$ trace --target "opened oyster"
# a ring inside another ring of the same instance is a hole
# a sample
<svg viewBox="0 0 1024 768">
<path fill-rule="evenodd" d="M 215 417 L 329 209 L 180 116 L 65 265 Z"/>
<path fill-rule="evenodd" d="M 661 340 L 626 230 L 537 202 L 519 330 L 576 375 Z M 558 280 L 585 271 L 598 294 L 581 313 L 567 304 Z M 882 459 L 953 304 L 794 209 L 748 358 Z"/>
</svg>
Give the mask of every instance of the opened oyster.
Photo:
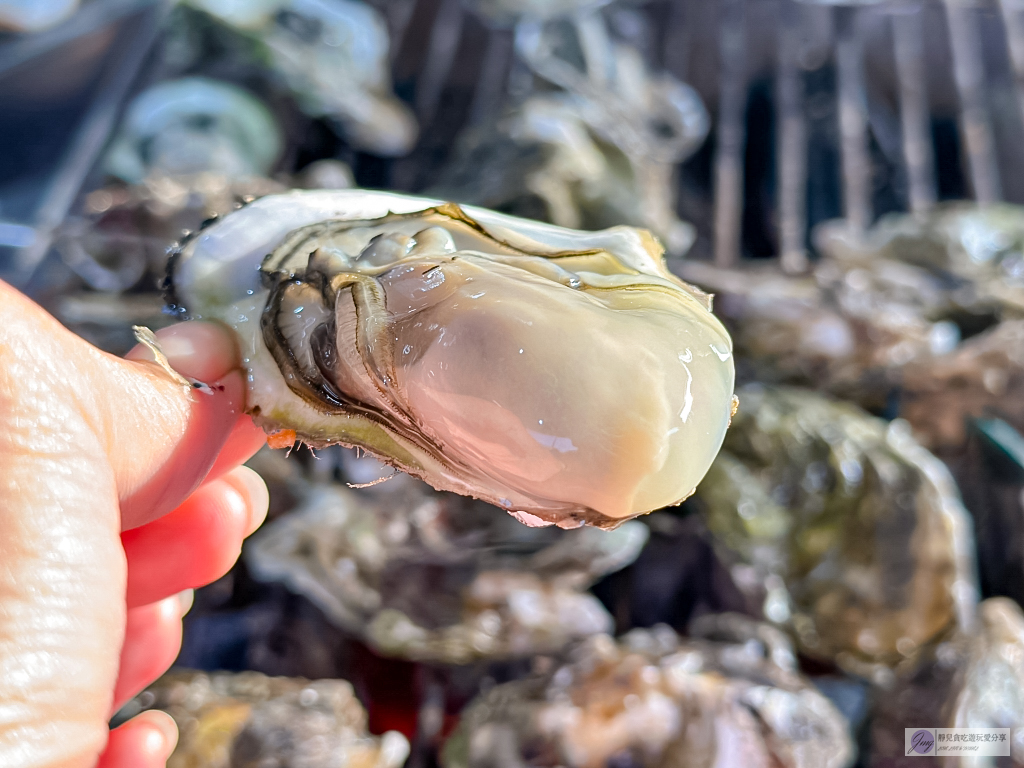
<svg viewBox="0 0 1024 768">
<path fill-rule="evenodd" d="M 225 321 L 238 332 L 249 373 L 249 409 L 267 430 L 283 430 L 314 446 L 338 443 L 362 448 L 440 489 L 476 496 L 507 509 L 524 522 L 613 527 L 624 520 L 686 498 L 704 474 L 722 442 L 730 417 L 734 373 L 729 335 L 711 313 L 708 297 L 671 276 L 661 261 L 661 248 L 648 233 L 624 227 L 585 233 L 419 198 L 355 190 L 267 196 L 202 231 L 171 259 L 172 301 L 183 313 Z"/>
</svg>

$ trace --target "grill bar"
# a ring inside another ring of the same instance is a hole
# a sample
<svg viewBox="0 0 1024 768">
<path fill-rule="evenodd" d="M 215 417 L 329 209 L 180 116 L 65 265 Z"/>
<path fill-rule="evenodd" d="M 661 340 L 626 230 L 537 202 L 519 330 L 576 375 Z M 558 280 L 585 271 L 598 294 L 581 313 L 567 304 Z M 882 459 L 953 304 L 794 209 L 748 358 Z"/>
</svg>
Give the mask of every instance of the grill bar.
<svg viewBox="0 0 1024 768">
<path fill-rule="evenodd" d="M 801 23 L 800 8 L 791 0 L 781 0 L 778 29 L 776 88 L 778 131 L 777 162 L 779 183 L 779 249 L 783 270 L 794 273 L 805 271 L 808 262 L 805 247 L 806 230 L 807 144 L 803 99 L 804 95 L 800 69 Z"/>
<path fill-rule="evenodd" d="M 999 4 L 1001 17 L 1006 33 L 1008 47 L 1014 72 L 1014 80 L 1017 99 L 1021 114 L 1022 123 L 1024 123 L 1024 3 L 1019 0 L 1000 0 Z"/>
<path fill-rule="evenodd" d="M 887 0 L 838 3 L 833 0 L 650 0 L 605 12 L 617 35 L 643 48 L 648 62 L 695 86 L 708 105 L 713 121 L 710 149 L 682 170 L 681 215 L 696 222 L 719 265 L 736 264 L 747 246 L 763 254 L 765 241 L 788 272 L 806 270 L 808 229 L 822 219 L 843 214 L 854 232 L 868 229 L 878 214 L 903 208 L 924 215 L 942 197 L 971 195 L 982 204 L 1003 199 L 1000 171 L 1012 165 L 999 152 L 1017 152 L 1019 146 L 996 146 L 995 136 L 1019 130 L 1024 121 L 1024 0 Z M 514 28 L 482 30 L 477 20 L 465 20 L 457 0 L 374 0 L 387 10 L 395 41 L 397 79 L 413 91 L 424 134 L 418 153 L 397 163 L 403 169 L 442 163 L 457 129 L 454 118 L 477 126 L 545 84 L 514 51 Z M 748 144 L 747 130 L 764 130 L 764 101 L 752 101 L 747 115 L 748 94 L 770 93 L 773 139 Z M 575 18 L 585 60 L 601 60 L 593 53 L 609 42 Z M 471 101 L 462 119 L 437 112 L 452 99 L 449 86 Z M 1002 84 L 1020 105 L 1010 116 L 989 109 L 988 98 L 1000 99 Z M 395 175 L 398 188 L 416 191 L 425 174 Z M 962 167 L 948 162 L 950 138 L 961 143 Z M 763 19 L 774 19 L 775 34 L 765 34 Z M 480 44 L 466 42 L 472 34 L 487 34 Z M 467 67 L 472 67 L 474 85 L 465 88 Z"/>
<path fill-rule="evenodd" d="M 714 166 L 714 260 L 720 266 L 731 266 L 739 261 L 741 250 L 741 225 L 743 205 L 743 153 L 745 144 L 746 58 L 745 0 L 722 0 L 720 7 L 722 13 L 719 35 L 720 76 L 718 125 L 716 135 L 717 145 Z"/>
<path fill-rule="evenodd" d="M 961 105 L 960 123 L 962 139 L 966 151 L 973 194 L 979 204 L 988 204 L 999 201 L 1002 195 L 992 127 L 985 99 L 986 85 L 980 47 L 980 34 L 976 13 L 960 0 L 945 0 L 950 39 L 954 65 L 954 75 Z"/>
<path fill-rule="evenodd" d="M 935 205 L 936 197 L 933 148 L 931 134 L 921 15 L 919 8 L 909 12 L 891 15 L 898 80 L 903 152 L 906 164 L 911 212 L 924 214 Z"/>
<path fill-rule="evenodd" d="M 868 127 L 868 119 L 863 70 L 863 37 L 862 14 L 855 8 L 840 7 L 835 9 L 837 36 L 835 55 L 837 68 L 839 117 L 844 217 L 854 233 L 864 233 L 873 220 L 871 164 Z"/>
</svg>

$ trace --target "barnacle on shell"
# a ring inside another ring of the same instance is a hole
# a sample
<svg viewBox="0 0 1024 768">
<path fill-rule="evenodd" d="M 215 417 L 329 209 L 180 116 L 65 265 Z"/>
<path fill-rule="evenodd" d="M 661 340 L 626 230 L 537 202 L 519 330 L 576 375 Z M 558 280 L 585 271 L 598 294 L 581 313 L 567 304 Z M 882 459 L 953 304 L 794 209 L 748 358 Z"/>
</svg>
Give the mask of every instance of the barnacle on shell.
<svg viewBox="0 0 1024 768">
<path fill-rule="evenodd" d="M 439 488 L 475 496 L 505 508 L 527 523 L 614 526 L 631 517 L 680 501 L 691 493 L 719 449 L 729 421 L 734 376 L 729 335 L 710 312 L 710 298 L 673 277 L 663 265 L 659 243 L 645 231 L 624 227 L 586 233 L 436 201 L 385 193 L 347 190 L 291 193 L 263 198 L 203 230 L 177 252 L 170 265 L 171 301 L 185 314 L 225 321 L 238 332 L 249 377 L 249 409 L 268 430 L 291 430 L 308 445 L 356 445 Z"/>
</svg>

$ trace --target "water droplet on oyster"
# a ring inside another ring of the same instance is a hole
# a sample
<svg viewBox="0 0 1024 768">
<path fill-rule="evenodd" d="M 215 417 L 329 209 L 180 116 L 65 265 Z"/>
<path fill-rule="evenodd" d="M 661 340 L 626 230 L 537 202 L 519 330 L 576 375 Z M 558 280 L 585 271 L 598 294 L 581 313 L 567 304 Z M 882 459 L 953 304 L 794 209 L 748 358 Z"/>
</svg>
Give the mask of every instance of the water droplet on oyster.
<svg viewBox="0 0 1024 768">
<path fill-rule="evenodd" d="M 471 495 L 551 523 L 613 525 L 687 497 L 704 474 L 722 442 L 729 420 L 734 376 L 729 335 L 710 312 L 708 297 L 674 278 L 663 266 L 660 247 L 648 233 L 624 227 L 586 233 L 418 198 L 356 190 L 294 193 L 264 198 L 208 227 L 171 259 L 172 301 L 196 317 L 221 319 L 238 331 L 250 376 L 249 409 L 267 429 L 292 429 L 311 446 L 339 443 L 359 447 L 440 489 Z M 688 350 L 693 355 L 684 372 L 678 359 Z"/>
</svg>

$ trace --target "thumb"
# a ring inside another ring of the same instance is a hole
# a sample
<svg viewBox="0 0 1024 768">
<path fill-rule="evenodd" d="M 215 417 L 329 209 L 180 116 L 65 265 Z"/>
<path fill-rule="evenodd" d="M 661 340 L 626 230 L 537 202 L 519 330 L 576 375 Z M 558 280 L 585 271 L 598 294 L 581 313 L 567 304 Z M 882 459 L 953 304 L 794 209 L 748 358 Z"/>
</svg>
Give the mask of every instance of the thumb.
<svg viewBox="0 0 1024 768">
<path fill-rule="evenodd" d="M 158 331 L 157 338 L 171 368 L 186 377 L 209 386 L 189 387 L 155 361 L 154 353 L 140 345 L 124 359 L 104 353 L 70 332 L 28 298 L 0 281 L 0 373 L 22 371 L 21 378 L 11 383 L 31 409 L 39 409 L 40 426 L 54 426 L 62 432 L 73 432 L 72 422 L 82 423 L 111 468 L 121 512 L 121 529 L 135 528 L 173 509 L 203 481 L 225 443 L 230 445 L 217 467 L 222 472 L 245 460 L 266 440 L 261 430 L 244 414 L 245 384 L 235 337 L 225 326 L 206 322 L 183 323 Z M 54 423 L 54 402 L 65 402 L 68 408 L 59 425 Z"/>
<path fill-rule="evenodd" d="M 104 414 L 105 434 L 119 493 L 123 529 L 135 528 L 173 509 L 204 481 L 226 443 L 232 442 L 232 461 L 243 461 L 265 441 L 264 433 L 244 413 L 245 385 L 234 335 L 224 326 L 206 322 L 189 322 L 163 329 L 156 334 L 160 349 L 172 369 L 189 381 L 190 388 L 155 361 L 154 351 L 140 344 L 124 360 L 113 358 L 113 370 L 108 374 L 118 381 L 124 396 L 110 401 Z"/>
</svg>

